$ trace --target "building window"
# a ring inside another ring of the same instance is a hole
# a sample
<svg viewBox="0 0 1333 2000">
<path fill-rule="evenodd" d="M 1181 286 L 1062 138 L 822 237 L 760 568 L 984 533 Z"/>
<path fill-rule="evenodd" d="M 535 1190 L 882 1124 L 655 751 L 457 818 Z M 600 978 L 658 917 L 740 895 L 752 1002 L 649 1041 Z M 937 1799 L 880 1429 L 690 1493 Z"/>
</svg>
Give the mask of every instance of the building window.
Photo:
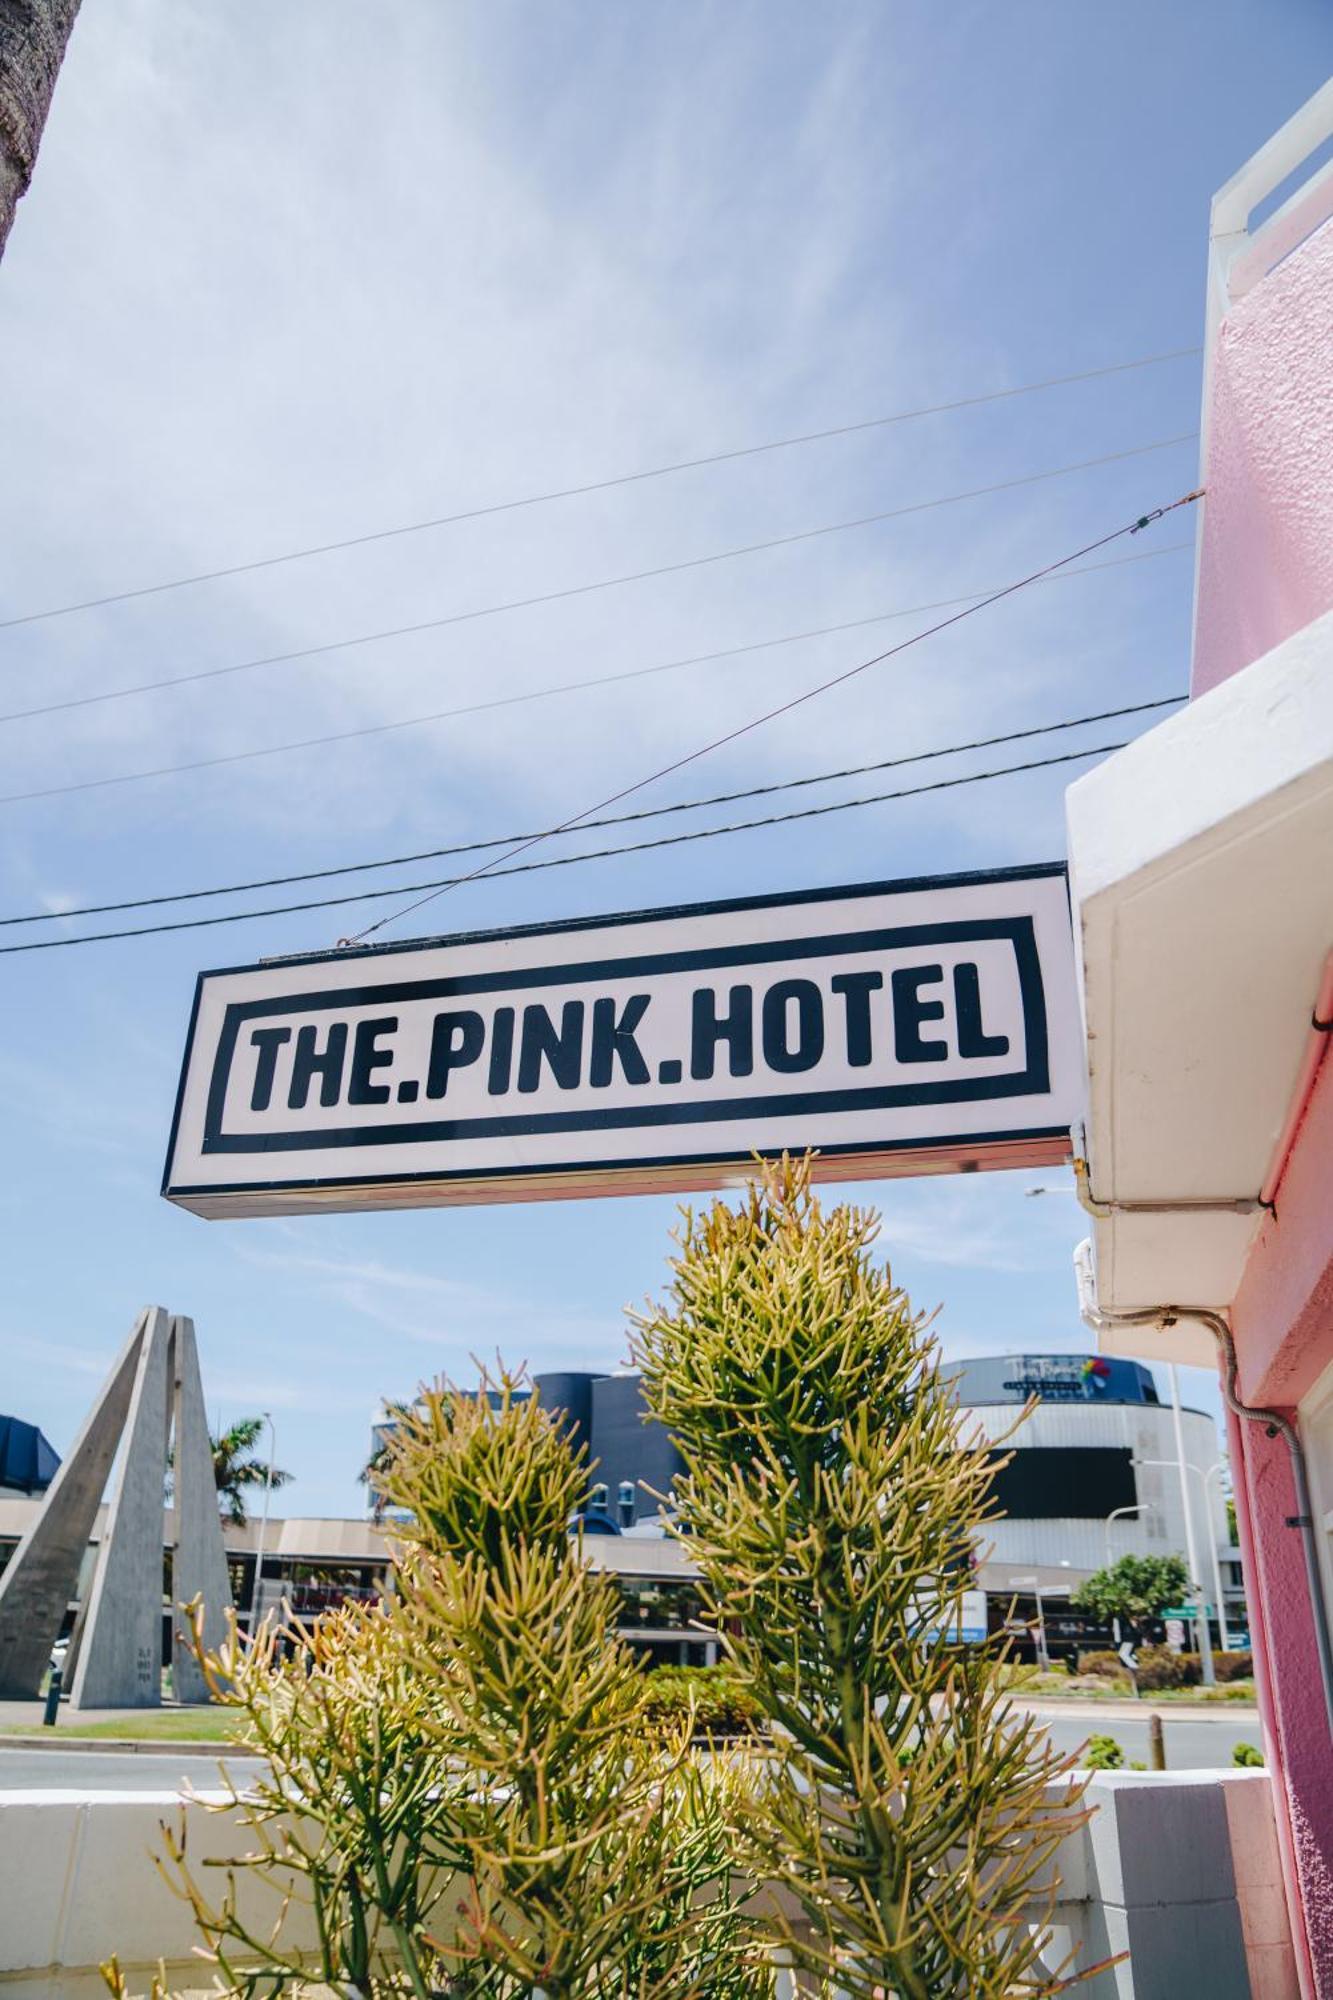
<svg viewBox="0 0 1333 2000">
<path fill-rule="evenodd" d="M 1127 1447 L 1019 1447 L 1008 1463 L 999 1465 L 993 1488 L 996 1501 L 1010 1519 L 1104 1518 L 1115 1509 L 1135 1505 L 1137 1496 L 1131 1449 Z"/>
</svg>

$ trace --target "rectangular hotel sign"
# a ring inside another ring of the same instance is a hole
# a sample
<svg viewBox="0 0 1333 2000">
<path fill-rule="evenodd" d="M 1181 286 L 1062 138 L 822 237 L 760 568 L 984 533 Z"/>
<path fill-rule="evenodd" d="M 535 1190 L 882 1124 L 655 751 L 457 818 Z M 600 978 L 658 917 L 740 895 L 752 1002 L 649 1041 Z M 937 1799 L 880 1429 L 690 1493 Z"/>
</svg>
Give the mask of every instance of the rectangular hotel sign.
<svg viewBox="0 0 1333 2000">
<path fill-rule="evenodd" d="M 771 896 L 289 959 L 200 975 L 162 1190 L 168 1198 L 209 1217 L 705 1188 L 730 1183 L 756 1155 L 816 1148 L 825 1179 L 1051 1163 L 1069 1155 L 1068 1127 L 1082 1115 L 1082 1064 L 1065 870 L 1055 866 Z"/>
</svg>

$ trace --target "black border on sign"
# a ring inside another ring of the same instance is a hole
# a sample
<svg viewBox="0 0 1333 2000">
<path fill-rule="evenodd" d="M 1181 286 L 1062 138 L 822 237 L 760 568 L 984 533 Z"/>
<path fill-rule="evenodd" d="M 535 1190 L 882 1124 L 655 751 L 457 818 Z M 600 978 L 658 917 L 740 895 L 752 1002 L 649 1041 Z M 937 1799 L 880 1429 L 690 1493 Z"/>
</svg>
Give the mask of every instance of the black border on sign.
<svg viewBox="0 0 1333 2000">
<path fill-rule="evenodd" d="M 300 993 L 229 1005 L 225 1011 L 210 1081 L 201 1151 L 205 1155 L 327 1151 L 399 1144 L 440 1144 L 482 1139 L 718 1123 L 739 1119 L 877 1110 L 1044 1094 L 1050 1086 L 1046 1011 L 1033 920 L 1025 916 L 906 926 L 743 945 L 708 947 L 636 957 Z M 487 1116 L 414 1120 L 255 1134 L 226 1134 L 223 1129 L 225 1101 L 238 1039 L 247 1022 L 268 1016 L 408 1004 L 490 992 L 567 987 L 772 963 L 792 963 L 839 954 L 854 955 L 1004 940 L 1013 948 L 1021 995 L 1025 1036 L 1024 1067 L 1006 1074 L 823 1091 L 733 1095 L 725 1098 L 559 1111 L 513 1111 Z"/>
<path fill-rule="evenodd" d="M 403 944 L 310 953 L 202 972 L 197 977 L 161 1190 L 168 1198 L 290 1191 L 313 1188 L 433 1183 L 555 1174 L 591 1174 L 625 1169 L 725 1164 L 737 1156 L 729 1152 L 662 1156 L 658 1158 L 409 1172 L 404 1174 L 173 1186 L 170 1179 L 206 980 L 279 966 L 362 962 L 415 951 L 589 931 L 736 912 L 1068 877 L 1063 862 L 722 900 L 413 940 Z M 970 920 L 961 924 L 903 927 L 899 936 L 1010 935 L 1014 942 L 1029 1033 L 1025 1076 L 981 1079 L 987 1090 L 965 1082 L 787 1096 L 774 1100 L 728 1100 L 706 1105 L 656 1107 L 656 1116 L 629 1106 L 621 1113 L 537 1113 L 509 1128 L 524 1131 L 707 1122 L 711 1119 L 878 1108 L 892 1104 L 964 1101 L 1045 1091 L 1049 1086 L 1046 1012 L 1031 916 L 1021 919 Z M 558 981 L 562 969 L 571 977 L 598 976 L 599 966 L 587 962 L 573 968 L 531 968 L 520 973 L 404 983 L 409 992 L 430 985 L 453 992 Z M 908 1140 L 861 1141 L 820 1149 L 827 1153 L 885 1152 L 959 1145 L 992 1145 L 1044 1134 L 1027 1130 Z M 303 1150 L 306 1145 L 330 1146 L 329 1135 L 284 1134 L 258 1142 L 208 1137 L 224 1037 L 220 1037 L 205 1129 L 205 1151 Z M 742 963 L 744 954 L 793 955 L 812 940 L 792 940 L 785 946 L 722 947 L 637 961 L 610 961 L 620 967 L 649 963 L 664 971 L 673 956 L 683 962 Z M 429 1139 L 434 1128 L 369 1128 L 347 1143 L 359 1145 Z M 292 1009 L 292 995 L 277 1002 L 247 1004 L 245 1013 Z M 303 996 L 313 1004 L 348 1005 L 348 988 L 340 994 Z M 1025 929 L 1032 956 L 1028 967 L 1016 932 Z M 452 1121 L 444 1136 L 466 1136 L 459 1128 L 474 1121 Z M 475 1121 L 492 1135 L 506 1120 Z M 852 933 L 833 940 L 844 948 L 852 938 L 884 933 Z M 380 986 L 377 1000 L 404 989 Z"/>
</svg>

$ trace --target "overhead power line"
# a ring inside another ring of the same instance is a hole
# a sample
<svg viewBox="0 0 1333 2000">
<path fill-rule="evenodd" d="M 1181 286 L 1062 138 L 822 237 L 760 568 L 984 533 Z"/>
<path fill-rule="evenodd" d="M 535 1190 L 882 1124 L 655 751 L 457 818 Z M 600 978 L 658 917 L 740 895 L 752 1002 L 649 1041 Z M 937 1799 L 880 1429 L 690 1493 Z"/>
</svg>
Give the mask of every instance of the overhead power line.
<svg viewBox="0 0 1333 2000">
<path fill-rule="evenodd" d="M 980 600 L 920 630 L 880 653 L 863 660 L 709 740 L 698 747 L 569 816 L 553 832 L 563 832 L 788 713 L 853 680 L 888 659 L 1030 587 L 1047 576 L 1071 566 L 1126 537 L 1138 533 L 1166 516 L 1201 499 L 1204 489 L 1195 489 L 1044 565 Z M 493 862 L 484 863 L 459 880 L 442 885 L 363 929 L 348 944 L 362 943 L 375 932 L 414 913 L 449 890 L 499 870 L 499 864 L 513 859 L 552 834 L 543 832 L 512 847 Z"/>
<path fill-rule="evenodd" d="M 175 687 L 207 682 L 257 670 L 327 656 L 362 646 L 421 634 L 698 569 L 1013 490 L 1169 449 L 1196 440 L 1199 433 L 1191 432 L 1136 447 L 946 495 L 723 550 L 381 630 L 214 667 L 0 712 L 0 724 L 100 705 Z"/>
<path fill-rule="evenodd" d="M 600 850 L 486 869 L 488 879 L 536 872 L 724 836 L 865 807 L 879 803 L 967 786 L 1029 771 L 1064 765 L 1125 748 L 1123 741 L 1093 746 L 1051 757 L 853 799 L 837 801 L 719 827 L 696 829 Z M 434 895 L 476 879 L 476 872 L 429 883 L 376 888 L 270 908 L 183 919 L 68 938 L 47 938 L 0 946 L 0 955 L 10 955 L 198 929 L 341 906 L 428 889 Z"/>
<path fill-rule="evenodd" d="M 606 817 L 581 821 L 580 830 L 627 824 L 721 805 L 958 755 L 1178 705 L 1188 697 L 1178 694 L 878 761 Z M 499 836 L 383 858 L 237 883 L 0 918 L 0 928 L 29 924 L 62 922 L 81 918 L 259 891 L 477 852 L 535 837 L 532 833 L 509 833 Z"/>
<path fill-rule="evenodd" d="M 225 566 L 0 619 L 0 630 L 35 623 L 255 572 L 462 523 L 645 482 L 685 472 L 989 404 L 1147 368 L 1198 355 L 1199 347 L 1189 347 L 989 392 L 715 452 L 623 474 L 512 498 Z"/>
<path fill-rule="evenodd" d="M 976 591 L 818 628 L 810 629 L 639 668 L 548 686 L 380 723 L 168 765 L 74 781 L 0 796 L 0 806 L 150 781 L 365 739 L 467 716 L 706 664 L 977 601 L 987 592 Z M 1161 549 L 1072 569 L 1042 582 L 1063 581 L 1191 549 L 1192 543 L 1180 542 Z"/>
</svg>

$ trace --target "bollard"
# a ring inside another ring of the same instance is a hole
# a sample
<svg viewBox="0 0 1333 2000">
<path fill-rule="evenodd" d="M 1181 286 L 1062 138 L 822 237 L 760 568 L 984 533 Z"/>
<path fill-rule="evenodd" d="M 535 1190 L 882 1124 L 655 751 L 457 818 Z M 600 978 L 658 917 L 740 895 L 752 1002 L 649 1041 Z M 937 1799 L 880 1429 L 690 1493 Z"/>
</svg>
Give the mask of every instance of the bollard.
<svg viewBox="0 0 1333 2000">
<path fill-rule="evenodd" d="M 1156 1771 L 1164 1771 L 1167 1767 L 1166 1762 L 1162 1718 L 1159 1713 L 1154 1712 L 1149 1718 L 1148 1742 L 1149 1752 L 1149 1768 Z"/>
<path fill-rule="evenodd" d="M 51 1670 L 45 1702 L 43 1726 L 54 1726 L 56 1722 L 61 1694 L 63 1677 L 61 1668 L 55 1667 Z"/>
</svg>

